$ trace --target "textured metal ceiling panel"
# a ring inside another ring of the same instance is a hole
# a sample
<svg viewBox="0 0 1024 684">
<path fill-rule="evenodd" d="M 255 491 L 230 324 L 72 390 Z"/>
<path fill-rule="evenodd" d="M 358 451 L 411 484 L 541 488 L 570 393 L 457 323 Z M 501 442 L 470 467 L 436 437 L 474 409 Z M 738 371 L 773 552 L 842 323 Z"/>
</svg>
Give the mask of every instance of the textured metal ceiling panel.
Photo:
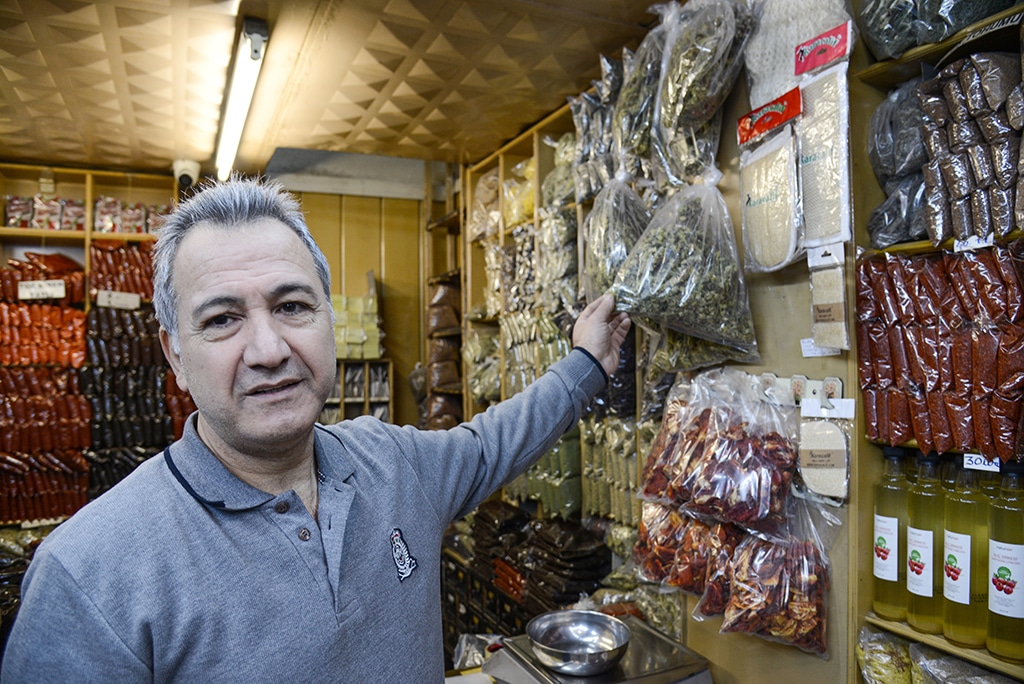
<svg viewBox="0 0 1024 684">
<path fill-rule="evenodd" d="M 218 121 L 240 13 L 267 19 L 271 39 L 235 166 L 250 173 L 261 171 L 277 147 L 376 154 L 465 162 L 481 158 L 597 79 L 601 54 L 619 57 L 624 46 L 635 46 L 653 23 L 646 3 L 617 0 L 329 0 L 231 0 L 108 0 L 92 3 L 73 0 L 0 0 L 0 160 L 132 170 L 165 171 L 178 158 L 197 160 L 211 174 Z"/>
</svg>

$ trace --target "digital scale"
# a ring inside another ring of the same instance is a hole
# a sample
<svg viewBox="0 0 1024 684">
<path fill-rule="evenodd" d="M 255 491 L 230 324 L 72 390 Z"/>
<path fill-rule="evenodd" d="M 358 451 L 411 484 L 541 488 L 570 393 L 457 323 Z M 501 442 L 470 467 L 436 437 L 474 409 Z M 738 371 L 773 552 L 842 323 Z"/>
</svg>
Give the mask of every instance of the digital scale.
<svg viewBox="0 0 1024 684">
<path fill-rule="evenodd" d="M 546 668 L 535 656 L 529 637 L 525 634 L 503 639 L 503 648 L 497 650 L 482 666 L 482 672 L 505 684 L 526 684 L 532 682 L 547 684 L 607 684 L 618 683 L 667 684 L 713 684 L 707 660 L 651 627 L 644 621 L 630 614 L 620 618 L 630 629 L 630 643 L 623 657 L 613 669 L 601 674 L 583 677 L 565 675 Z"/>
</svg>

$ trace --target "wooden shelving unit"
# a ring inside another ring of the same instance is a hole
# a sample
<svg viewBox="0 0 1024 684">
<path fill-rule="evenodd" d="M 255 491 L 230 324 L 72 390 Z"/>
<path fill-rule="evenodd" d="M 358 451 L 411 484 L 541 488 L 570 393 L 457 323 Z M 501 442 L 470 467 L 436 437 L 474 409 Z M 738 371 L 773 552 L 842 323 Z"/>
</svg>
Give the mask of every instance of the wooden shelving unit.
<svg viewBox="0 0 1024 684">
<path fill-rule="evenodd" d="M 390 359 L 368 359 L 366 360 L 339 360 L 334 388 L 325 405 L 325 411 L 321 422 L 336 422 L 365 415 L 372 415 L 386 422 L 393 422 L 394 412 L 393 387 L 393 365 Z"/>
<path fill-rule="evenodd" d="M 892 89 L 909 79 L 922 75 L 922 69 L 979 51 L 1007 50 L 1019 52 L 1021 47 L 1020 25 L 1024 17 L 1024 6 L 1018 5 L 962 30 L 942 42 L 911 48 L 898 59 L 874 62 L 861 42 L 853 56 L 850 73 L 852 177 L 856 244 L 870 248 L 867 225 L 871 211 L 886 198 L 868 160 L 869 122 L 871 114 Z M 857 437 L 855 465 L 851 470 L 850 560 L 847 570 L 850 576 L 848 628 L 851 655 L 860 628 L 867 624 L 932 647 L 989 669 L 1024 681 L 1024 666 L 999 660 L 982 649 L 960 648 L 939 636 L 922 634 L 905 623 L 883 620 L 872 611 L 873 575 L 871 553 L 873 534 L 873 485 L 880 478 L 882 467 L 882 446 L 868 441 L 858 392 Z M 920 254 L 953 247 L 948 243 L 935 247 L 928 240 L 895 245 L 883 251 L 891 253 Z M 852 269 L 848 269 L 849 320 L 853 320 L 854 295 Z M 862 681 L 852 657 L 848 682 Z M 971 49 L 970 41 L 987 32 L 985 40 Z M 1022 236 L 1018 229 L 1009 238 Z M 862 2 L 854 2 L 855 10 Z M 916 442 L 905 446 L 916 447 Z"/>
</svg>

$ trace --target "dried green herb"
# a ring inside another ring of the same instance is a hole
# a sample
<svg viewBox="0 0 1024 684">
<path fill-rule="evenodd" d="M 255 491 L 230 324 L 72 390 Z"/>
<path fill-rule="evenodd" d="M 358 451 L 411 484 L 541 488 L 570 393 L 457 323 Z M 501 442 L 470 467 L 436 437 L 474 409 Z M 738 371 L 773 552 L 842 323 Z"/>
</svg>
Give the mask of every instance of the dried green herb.
<svg viewBox="0 0 1024 684">
<path fill-rule="evenodd" d="M 620 308 L 657 321 L 676 331 L 742 350 L 753 350 L 756 344 L 746 288 L 737 255 L 734 233 L 724 200 L 716 187 L 704 185 L 684 187 L 660 206 L 619 270 L 613 289 Z"/>
<path fill-rule="evenodd" d="M 657 347 L 648 360 L 648 371 L 651 375 L 670 374 L 682 371 L 692 371 L 723 364 L 728 361 L 734 361 L 740 363 L 758 363 L 760 357 L 755 344 L 753 348 L 739 349 L 682 333 L 661 326 Z"/>
<path fill-rule="evenodd" d="M 645 203 L 625 180 L 617 177 L 611 180 L 596 196 L 591 211 L 584 222 L 585 250 L 584 291 L 589 301 L 593 300 L 611 288 L 619 269 L 650 220 L 650 214 Z"/>
<path fill-rule="evenodd" d="M 613 114 L 613 132 L 616 148 L 625 154 L 641 158 L 648 157 L 651 149 L 650 140 L 651 126 L 661 72 L 666 30 L 665 25 L 659 25 L 647 33 L 625 70 L 623 82 Z"/>
<path fill-rule="evenodd" d="M 708 122 L 719 109 L 731 90 L 742 66 L 745 47 L 757 24 L 757 17 L 743 0 L 713 0 L 688 11 L 684 5 L 678 26 L 670 30 L 666 43 L 659 98 L 660 124 L 665 131 L 692 130 Z"/>
</svg>

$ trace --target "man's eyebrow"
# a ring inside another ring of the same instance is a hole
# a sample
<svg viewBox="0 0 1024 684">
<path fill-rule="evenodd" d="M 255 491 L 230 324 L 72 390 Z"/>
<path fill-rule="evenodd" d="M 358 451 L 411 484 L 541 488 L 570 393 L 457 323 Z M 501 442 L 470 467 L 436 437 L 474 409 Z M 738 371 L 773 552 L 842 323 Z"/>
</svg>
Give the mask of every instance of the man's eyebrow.
<svg viewBox="0 0 1024 684">
<path fill-rule="evenodd" d="M 201 319 L 208 310 L 218 308 L 230 308 L 242 305 L 242 299 L 238 297 L 226 295 L 220 295 L 205 300 L 195 307 L 191 313 L 191 319 L 196 320 Z"/>
<path fill-rule="evenodd" d="M 201 319 L 208 310 L 220 308 L 236 308 L 244 305 L 244 300 L 240 297 L 229 295 L 218 295 L 203 301 L 193 310 L 191 316 L 193 320 Z M 318 291 L 310 285 L 302 283 L 284 283 L 272 289 L 269 294 L 271 299 L 275 301 L 285 298 L 296 293 L 300 293 L 315 299 Z"/>
<path fill-rule="evenodd" d="M 271 290 L 270 294 L 272 299 L 279 300 L 295 293 L 301 293 L 316 299 L 318 290 L 307 284 L 303 283 L 284 283 Z"/>
</svg>

